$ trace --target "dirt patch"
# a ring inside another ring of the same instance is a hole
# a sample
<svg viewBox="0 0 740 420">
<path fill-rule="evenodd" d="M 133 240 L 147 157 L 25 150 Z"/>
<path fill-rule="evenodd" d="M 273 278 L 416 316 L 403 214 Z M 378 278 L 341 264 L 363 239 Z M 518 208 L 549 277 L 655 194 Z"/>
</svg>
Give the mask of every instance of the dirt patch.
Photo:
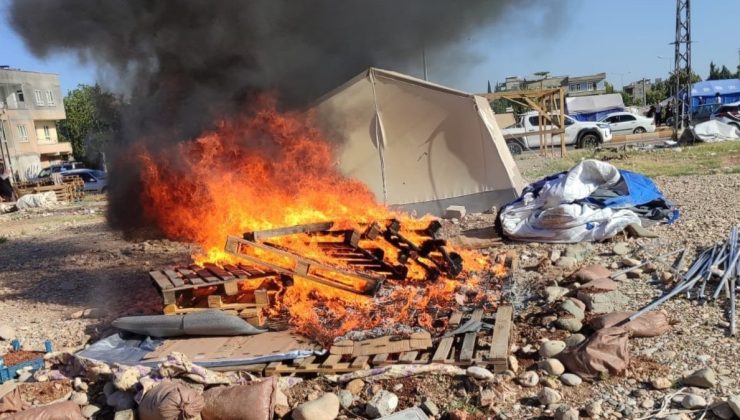
<svg viewBox="0 0 740 420">
<path fill-rule="evenodd" d="M 70 380 L 54 380 L 54 381 L 31 383 L 23 383 L 18 386 L 22 399 L 32 405 L 43 405 L 51 403 L 61 399 L 66 399 L 72 393 L 72 386 Z"/>
<path fill-rule="evenodd" d="M 17 364 L 25 362 L 42 357 L 44 353 L 42 352 L 18 350 L 20 351 L 13 351 L 8 353 L 3 356 L 4 362 L 6 366 L 13 366 Z"/>
</svg>

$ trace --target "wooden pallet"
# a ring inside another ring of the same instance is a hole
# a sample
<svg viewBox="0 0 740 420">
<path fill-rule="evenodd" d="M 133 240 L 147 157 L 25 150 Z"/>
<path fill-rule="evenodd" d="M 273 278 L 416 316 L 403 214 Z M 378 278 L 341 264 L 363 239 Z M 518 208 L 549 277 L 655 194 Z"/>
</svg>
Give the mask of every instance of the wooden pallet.
<svg viewBox="0 0 740 420">
<path fill-rule="evenodd" d="M 149 272 L 150 277 L 163 299 L 163 306 L 165 314 L 188 313 L 211 309 L 230 310 L 240 312 L 246 309 L 262 308 L 270 304 L 270 295 L 275 292 L 262 289 L 255 290 L 253 302 L 241 303 L 243 302 L 225 303 L 223 298 L 240 295 L 239 283 L 257 280 L 267 280 L 276 278 L 278 274 L 271 270 L 240 264 L 219 266 L 207 263 L 202 266 L 193 265 Z M 194 292 L 205 289 L 211 293 L 205 293 L 207 306 L 196 306 L 184 305 L 185 298 L 192 298 Z"/>
<path fill-rule="evenodd" d="M 244 370 L 254 372 L 262 372 L 267 375 L 274 374 L 334 374 L 351 372 L 357 370 L 396 364 L 422 364 L 437 363 L 450 364 L 462 367 L 474 365 L 492 366 L 495 373 L 500 373 L 508 369 L 508 353 L 512 322 L 512 306 L 500 306 L 495 316 L 495 322 L 492 335 L 487 332 L 474 332 L 441 338 L 435 346 L 424 349 L 401 351 L 406 346 L 395 344 L 403 340 L 389 340 L 385 351 L 379 346 L 375 345 L 372 354 L 348 353 L 346 343 L 342 343 L 338 351 L 333 349 L 325 355 L 274 363 L 224 368 L 224 370 Z M 471 319 L 482 319 L 487 322 L 482 309 L 466 314 L 455 312 L 449 317 L 448 322 L 451 331 Z"/>
</svg>

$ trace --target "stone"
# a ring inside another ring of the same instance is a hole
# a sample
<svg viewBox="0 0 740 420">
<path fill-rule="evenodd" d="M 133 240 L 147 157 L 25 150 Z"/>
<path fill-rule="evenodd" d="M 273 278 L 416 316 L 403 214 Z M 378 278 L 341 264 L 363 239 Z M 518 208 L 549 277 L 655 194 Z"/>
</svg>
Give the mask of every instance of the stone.
<svg viewBox="0 0 740 420">
<path fill-rule="evenodd" d="M 581 321 L 575 318 L 560 318 L 554 322 L 557 328 L 565 330 L 569 332 L 574 333 L 579 331 L 584 327 Z"/>
<path fill-rule="evenodd" d="M 577 265 L 578 261 L 576 258 L 572 257 L 563 256 L 558 259 L 555 263 L 556 266 L 562 268 L 569 269 L 573 268 Z"/>
<path fill-rule="evenodd" d="M 360 395 L 366 385 L 362 379 L 353 379 L 346 384 L 345 389 L 352 393 L 354 395 Z"/>
<path fill-rule="evenodd" d="M 293 410 L 291 418 L 294 420 L 333 420 L 339 414 L 340 400 L 336 394 L 332 393 L 326 393 L 319 398 L 299 405 Z"/>
<path fill-rule="evenodd" d="M 116 392 L 116 390 L 115 385 L 111 382 L 106 382 L 103 387 L 103 392 L 106 397 L 110 396 L 112 393 Z"/>
<path fill-rule="evenodd" d="M 98 308 L 90 308 L 83 311 L 83 317 L 89 319 L 98 319 L 103 318 L 106 316 L 106 312 L 104 309 Z"/>
<path fill-rule="evenodd" d="M 565 341 L 567 347 L 573 347 L 581 343 L 586 339 L 585 335 L 578 333 L 571 335 L 564 340 L 564 343 Z"/>
<path fill-rule="evenodd" d="M 699 387 L 702 388 L 710 388 L 714 387 L 717 383 L 717 378 L 715 372 L 710 368 L 703 368 L 694 372 L 688 376 L 684 378 L 682 382 L 686 385 Z"/>
<path fill-rule="evenodd" d="M 438 415 L 440 411 L 436 404 L 431 400 L 427 398 L 423 401 L 421 405 L 421 409 L 427 414 L 430 416 L 434 417 Z"/>
<path fill-rule="evenodd" d="M 14 328 L 9 325 L 5 324 L 1 325 L 0 326 L 0 340 L 8 341 L 12 340 L 16 338 L 16 332 Z"/>
<path fill-rule="evenodd" d="M 638 266 L 641 262 L 640 260 L 632 258 L 626 257 L 620 261 L 622 266 L 629 267 L 634 267 Z"/>
<path fill-rule="evenodd" d="M 664 283 L 665 284 L 670 284 L 673 280 L 674 276 L 672 272 L 666 271 L 664 271 L 660 273 L 659 277 L 660 281 Z"/>
<path fill-rule="evenodd" d="M 27 370 L 22 370 L 18 375 L 18 376 L 15 381 L 22 383 L 27 382 L 33 378 L 33 373 Z"/>
<path fill-rule="evenodd" d="M 729 407 L 730 407 L 735 414 L 736 416 L 740 418 L 740 395 L 734 395 L 729 397 L 727 402 Z"/>
<path fill-rule="evenodd" d="M 467 420 L 467 413 L 466 411 L 457 409 L 452 411 L 448 413 L 448 416 L 449 420 Z"/>
<path fill-rule="evenodd" d="M 577 271 L 571 275 L 571 280 L 582 283 L 586 283 L 592 281 L 603 278 L 607 278 L 611 275 L 611 271 L 602 266 L 597 264 L 590 264 L 582 267 Z"/>
<path fill-rule="evenodd" d="M 643 400 L 640 405 L 643 409 L 651 409 L 654 407 L 655 403 L 655 401 L 654 400 L 650 398 L 647 398 Z"/>
<path fill-rule="evenodd" d="M 588 416 L 593 418 L 594 417 L 600 416 L 603 412 L 602 401 L 600 400 L 596 400 L 591 402 L 584 407 L 584 410 Z"/>
<path fill-rule="evenodd" d="M 658 390 L 662 390 L 667 389 L 672 387 L 672 382 L 668 379 L 664 377 L 656 377 L 658 378 L 653 378 L 650 382 L 651 386 L 655 389 Z"/>
<path fill-rule="evenodd" d="M 84 406 L 88 405 L 89 402 L 87 394 L 82 392 L 73 392 L 70 398 L 70 400 L 80 406 Z"/>
<path fill-rule="evenodd" d="M 122 410 L 116 411 L 113 420 L 135 420 L 135 414 L 133 409 L 125 409 L 127 410 Z"/>
<path fill-rule="evenodd" d="M 728 402 L 722 401 L 713 404 L 709 407 L 714 415 L 723 420 L 729 420 L 734 418 L 735 414 L 730 406 Z"/>
<path fill-rule="evenodd" d="M 494 378 L 494 374 L 487 369 L 477 366 L 469 366 L 466 371 L 467 375 L 475 379 L 484 380 L 489 380 Z"/>
<path fill-rule="evenodd" d="M 565 342 L 557 340 L 547 341 L 542 343 L 539 349 L 539 353 L 542 357 L 547 358 L 551 358 L 558 354 L 564 350 L 566 346 Z"/>
<path fill-rule="evenodd" d="M 538 367 L 549 375 L 555 376 L 559 376 L 565 372 L 565 366 L 557 359 L 551 358 L 539 362 Z"/>
<path fill-rule="evenodd" d="M 349 391 L 345 389 L 346 390 L 340 390 L 337 395 L 339 399 L 340 406 L 346 409 L 349 409 L 352 405 L 355 399 L 354 395 Z"/>
<path fill-rule="evenodd" d="M 100 411 L 100 407 L 93 405 L 87 405 L 81 408 L 81 413 L 83 417 L 88 418 L 88 419 L 93 417 L 96 413 Z"/>
<path fill-rule="evenodd" d="M 551 376 L 542 376 L 540 379 L 540 385 L 544 387 L 548 387 L 554 389 L 559 389 L 561 388 L 561 384 L 559 380 L 555 377 Z"/>
<path fill-rule="evenodd" d="M 399 401 L 398 397 L 394 394 L 385 390 L 381 390 L 373 396 L 371 400 L 367 403 L 365 413 L 371 418 L 377 418 L 390 415 L 394 412 L 398 405 Z"/>
<path fill-rule="evenodd" d="M 600 279 L 596 279 L 582 284 L 577 288 L 590 292 L 606 292 L 613 291 L 617 290 L 619 286 L 617 282 L 609 278 L 602 278 Z"/>
<path fill-rule="evenodd" d="M 292 411 L 291 410 L 290 406 L 279 404 L 275 404 L 274 409 L 274 414 L 276 418 L 280 419 L 287 418 L 288 414 Z"/>
<path fill-rule="evenodd" d="M 466 210 L 465 206 L 451 205 L 446 208 L 444 218 L 447 219 L 462 219 L 466 214 Z"/>
<path fill-rule="evenodd" d="M 626 254 L 630 253 L 630 249 L 627 243 L 623 242 L 619 242 L 612 247 L 612 251 L 615 255 L 622 256 L 626 255 Z"/>
<path fill-rule="evenodd" d="M 701 396 L 693 394 L 688 394 L 683 397 L 681 404 L 684 408 L 689 409 L 694 409 L 703 408 L 707 406 L 707 401 Z"/>
<path fill-rule="evenodd" d="M 401 383 L 396 383 L 398 384 L 394 384 L 392 389 L 393 389 L 394 392 L 398 392 L 402 390 L 404 385 Z"/>
<path fill-rule="evenodd" d="M 518 360 L 514 355 L 510 355 L 508 358 L 508 365 L 510 370 L 515 373 L 517 372 L 519 368 L 519 364 Z"/>
<path fill-rule="evenodd" d="M 80 390 L 84 383 L 80 377 L 75 377 L 73 381 L 73 388 L 76 390 Z"/>
<path fill-rule="evenodd" d="M 555 263 L 561 256 L 561 251 L 558 249 L 552 249 L 550 253 L 549 258 L 552 263 Z"/>
<path fill-rule="evenodd" d="M 628 278 L 635 279 L 639 279 L 643 273 L 641 269 L 635 269 L 631 271 L 626 273 L 626 275 Z"/>
<path fill-rule="evenodd" d="M 553 302 L 557 300 L 569 292 L 569 289 L 561 287 L 555 286 L 550 286 L 545 288 L 545 297 L 548 302 Z"/>
<path fill-rule="evenodd" d="M 560 394 L 554 389 L 548 387 L 544 387 L 539 393 L 537 398 L 539 402 L 543 405 L 547 405 L 552 404 L 559 402 L 562 398 Z"/>
<path fill-rule="evenodd" d="M 593 247 L 592 245 L 586 242 L 570 245 L 566 247 L 564 255 L 575 259 L 579 262 L 583 261 L 592 253 Z"/>
<path fill-rule="evenodd" d="M 579 411 L 566 405 L 562 405 L 555 409 L 555 416 L 554 416 L 556 420 L 579 420 Z"/>
<path fill-rule="evenodd" d="M 112 407 L 116 409 L 116 411 L 121 411 L 135 408 L 136 404 L 132 395 L 126 392 L 118 390 L 112 393 L 106 397 L 106 401 L 107 405 Z"/>
<path fill-rule="evenodd" d="M 560 310 L 572 315 L 575 319 L 579 320 L 583 320 L 585 316 L 585 311 L 584 313 L 585 306 L 582 308 L 574 302 L 578 299 L 567 299 L 560 304 Z"/>
<path fill-rule="evenodd" d="M 645 265 L 642 268 L 645 273 L 649 274 L 653 273 L 657 271 L 658 267 L 654 262 L 650 262 Z"/>
<path fill-rule="evenodd" d="M 560 376 L 560 380 L 564 385 L 571 386 L 577 386 L 581 384 L 582 382 L 582 378 L 575 374 L 569 373 L 565 373 Z"/>
<path fill-rule="evenodd" d="M 593 293 L 582 291 L 578 291 L 578 298 L 583 301 L 591 312 L 598 313 L 609 313 L 623 310 L 629 302 L 629 298 L 617 290 L 609 292 L 601 293 Z"/>
<path fill-rule="evenodd" d="M 522 386 L 527 387 L 532 387 L 536 386 L 539 382 L 539 376 L 536 372 L 532 371 L 525 371 L 518 377 L 518 381 Z"/>
<path fill-rule="evenodd" d="M 482 389 L 480 392 L 480 405 L 483 407 L 487 407 L 496 402 L 497 398 L 496 392 L 491 389 Z"/>
</svg>

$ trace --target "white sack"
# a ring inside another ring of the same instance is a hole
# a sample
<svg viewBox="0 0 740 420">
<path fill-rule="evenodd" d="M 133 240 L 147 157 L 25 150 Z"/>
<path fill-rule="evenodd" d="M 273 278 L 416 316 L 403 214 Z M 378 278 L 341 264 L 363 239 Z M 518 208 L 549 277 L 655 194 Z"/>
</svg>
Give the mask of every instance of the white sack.
<svg viewBox="0 0 740 420">
<path fill-rule="evenodd" d="M 614 236 L 628 225 L 633 223 L 641 225 L 638 215 L 630 210 L 599 209 L 585 204 L 573 203 L 589 196 L 601 186 L 612 186 L 619 182 L 620 174 L 617 168 L 607 163 L 596 160 L 584 160 L 565 174 L 553 180 L 546 182 L 540 191 L 539 196 L 535 198 L 531 192 L 524 195 L 520 201 L 506 207 L 500 215 L 504 233 L 510 238 L 520 240 L 536 240 L 544 242 L 564 242 L 599 241 Z"/>
<path fill-rule="evenodd" d="M 57 204 L 57 199 L 55 191 L 49 191 L 44 193 L 28 194 L 23 196 L 18 199 L 16 205 L 19 210 L 27 209 L 32 208 L 48 208 L 53 206 Z"/>
<path fill-rule="evenodd" d="M 694 126 L 693 131 L 696 138 L 708 143 L 729 140 L 736 140 L 740 139 L 740 129 L 739 129 L 732 125 L 726 124 L 717 120 L 710 120 Z"/>
</svg>

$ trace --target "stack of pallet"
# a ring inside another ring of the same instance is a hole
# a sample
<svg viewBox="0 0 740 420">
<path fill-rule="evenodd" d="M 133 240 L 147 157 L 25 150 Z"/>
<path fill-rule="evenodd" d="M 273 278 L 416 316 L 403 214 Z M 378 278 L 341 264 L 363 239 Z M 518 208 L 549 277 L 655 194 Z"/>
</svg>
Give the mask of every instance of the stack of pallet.
<svg viewBox="0 0 740 420">
<path fill-rule="evenodd" d="M 16 185 L 16 191 L 17 197 L 21 197 L 25 195 L 52 191 L 56 194 L 57 201 L 69 201 L 67 202 L 80 201 L 84 195 L 84 182 L 79 176 L 71 176 L 69 177 L 64 177 L 62 184 L 53 184 L 50 178 L 48 180 L 27 182 Z"/>
</svg>

